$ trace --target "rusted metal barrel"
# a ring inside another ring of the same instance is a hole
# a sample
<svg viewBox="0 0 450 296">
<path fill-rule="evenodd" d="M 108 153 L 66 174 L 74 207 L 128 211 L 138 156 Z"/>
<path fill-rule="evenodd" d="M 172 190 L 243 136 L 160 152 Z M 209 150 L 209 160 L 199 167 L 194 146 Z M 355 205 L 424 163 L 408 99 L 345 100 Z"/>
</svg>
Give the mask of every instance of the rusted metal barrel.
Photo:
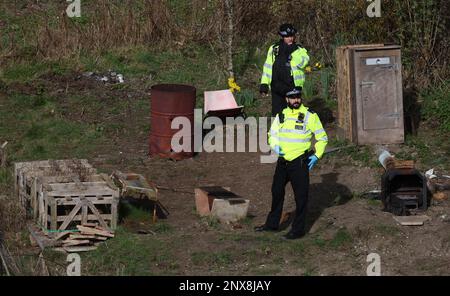
<svg viewBox="0 0 450 296">
<path fill-rule="evenodd" d="M 164 158 L 169 158 L 177 160 L 193 157 L 194 141 L 194 113 L 196 94 L 196 88 L 188 85 L 172 84 L 158 84 L 151 87 L 151 122 L 150 145 L 150 156 L 157 155 Z M 183 133 L 183 141 L 188 141 L 189 145 L 189 149 L 178 152 L 173 151 L 171 145 L 172 137 L 181 129 L 172 129 L 171 124 L 173 119 L 180 116 L 188 118 L 190 122 L 190 133 L 187 134 Z"/>
</svg>

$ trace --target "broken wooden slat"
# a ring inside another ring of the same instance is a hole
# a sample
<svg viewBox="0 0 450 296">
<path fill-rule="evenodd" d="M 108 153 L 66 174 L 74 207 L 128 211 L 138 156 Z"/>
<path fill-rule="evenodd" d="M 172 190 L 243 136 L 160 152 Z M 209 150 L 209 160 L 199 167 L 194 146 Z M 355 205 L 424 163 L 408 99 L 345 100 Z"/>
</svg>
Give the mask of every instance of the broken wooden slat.
<svg viewBox="0 0 450 296">
<path fill-rule="evenodd" d="M 58 240 L 62 239 L 70 234 L 70 232 L 68 231 L 64 232 L 62 232 L 58 234 L 54 237 L 54 240 Z"/>
<path fill-rule="evenodd" d="M 82 245 L 90 244 L 90 240 L 75 240 L 65 239 L 67 240 L 63 241 L 63 247 L 71 246 L 75 246 Z"/>
<path fill-rule="evenodd" d="M 417 215 L 415 216 L 394 216 L 394 220 L 395 220 L 400 224 L 404 226 L 419 226 L 423 225 L 425 221 L 430 220 L 430 217 L 429 217 L 425 215 Z"/>
<path fill-rule="evenodd" d="M 70 253 L 75 252 L 83 252 L 96 250 L 99 247 L 95 246 L 75 246 L 71 247 L 63 247 L 62 249 L 65 251 Z"/>
<path fill-rule="evenodd" d="M 30 234 L 36 243 L 40 248 L 42 250 L 46 249 L 45 248 L 44 243 L 41 238 L 37 235 L 36 231 L 31 227 L 33 226 L 28 226 L 28 227 Z"/>
<path fill-rule="evenodd" d="M 78 225 L 77 224 L 78 231 L 79 229 L 82 233 L 93 234 L 101 236 L 109 237 L 113 238 L 114 236 L 115 235 L 107 231 L 103 231 L 98 229 L 91 228 Z"/>
<path fill-rule="evenodd" d="M 82 223 L 82 226 L 89 227 L 94 227 L 94 229 L 97 225 L 98 227 L 98 223 Z"/>
<path fill-rule="evenodd" d="M 83 202 L 81 203 L 80 203 L 75 206 L 62 224 L 59 229 L 61 230 L 65 230 L 67 226 L 68 226 L 75 216 L 79 211 L 81 207 L 85 205 Z M 57 221 L 56 213 L 54 218 L 52 214 L 52 219 L 54 219 L 54 223 L 58 222 Z M 55 206 L 55 212 L 56 210 L 56 204 Z"/>
<path fill-rule="evenodd" d="M 89 235 L 75 234 L 71 234 L 69 237 L 70 240 L 74 240 L 81 239 L 81 240 L 86 239 L 94 239 L 97 237 L 94 235 Z"/>
<path fill-rule="evenodd" d="M 7 156 L 6 147 L 8 143 L 6 140 L 0 147 L 0 167 L 6 167 Z"/>
</svg>

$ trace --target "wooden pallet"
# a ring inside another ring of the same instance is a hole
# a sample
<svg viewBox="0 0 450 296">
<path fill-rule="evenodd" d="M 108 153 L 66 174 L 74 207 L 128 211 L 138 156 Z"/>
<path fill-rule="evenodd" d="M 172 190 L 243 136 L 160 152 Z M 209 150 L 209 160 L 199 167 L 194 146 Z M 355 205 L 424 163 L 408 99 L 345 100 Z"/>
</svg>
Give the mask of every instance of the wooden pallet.
<svg viewBox="0 0 450 296">
<path fill-rule="evenodd" d="M 68 160 L 52 160 L 25 162 L 18 162 L 14 164 L 15 187 L 15 191 L 21 205 L 27 211 L 28 217 L 37 217 L 37 204 L 39 188 L 38 187 L 38 181 L 40 177 L 40 183 L 51 182 L 72 182 L 92 180 L 91 176 L 96 174 L 96 170 L 89 164 L 87 160 L 70 159 Z M 44 178 L 50 178 L 47 180 Z"/>
<path fill-rule="evenodd" d="M 100 226 L 111 231 L 117 227 L 118 214 L 119 190 L 106 182 L 82 182 L 80 183 L 57 183 L 44 185 L 43 189 L 40 193 L 38 209 L 39 217 L 39 223 L 43 226 L 44 230 L 57 231 L 63 231 L 80 224 L 84 224 L 90 222 L 98 222 Z"/>
</svg>

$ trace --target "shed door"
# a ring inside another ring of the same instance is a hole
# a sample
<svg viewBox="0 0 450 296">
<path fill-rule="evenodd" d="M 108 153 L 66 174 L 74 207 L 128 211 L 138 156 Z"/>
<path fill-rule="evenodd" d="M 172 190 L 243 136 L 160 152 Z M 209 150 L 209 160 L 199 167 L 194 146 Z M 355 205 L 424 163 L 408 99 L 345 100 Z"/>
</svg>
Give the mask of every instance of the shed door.
<svg viewBox="0 0 450 296">
<path fill-rule="evenodd" d="M 360 97 L 362 101 L 363 130 L 388 129 L 399 128 L 401 115 L 399 111 L 397 96 L 397 80 L 396 73 L 399 67 L 396 63 L 395 56 L 382 56 L 378 57 L 360 57 Z"/>
</svg>

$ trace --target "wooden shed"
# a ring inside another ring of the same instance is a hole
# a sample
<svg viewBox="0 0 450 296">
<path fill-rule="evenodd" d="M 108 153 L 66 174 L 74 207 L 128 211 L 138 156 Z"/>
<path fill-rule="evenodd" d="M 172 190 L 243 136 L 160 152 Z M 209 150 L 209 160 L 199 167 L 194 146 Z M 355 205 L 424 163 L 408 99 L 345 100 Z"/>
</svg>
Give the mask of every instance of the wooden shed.
<svg viewBox="0 0 450 296">
<path fill-rule="evenodd" d="M 336 49 L 337 69 L 338 120 L 339 127 L 338 132 L 338 137 L 347 139 L 356 144 L 388 144 L 404 142 L 404 128 L 403 113 L 401 51 L 400 46 L 396 45 L 372 44 L 368 45 L 351 45 L 341 46 Z"/>
</svg>

